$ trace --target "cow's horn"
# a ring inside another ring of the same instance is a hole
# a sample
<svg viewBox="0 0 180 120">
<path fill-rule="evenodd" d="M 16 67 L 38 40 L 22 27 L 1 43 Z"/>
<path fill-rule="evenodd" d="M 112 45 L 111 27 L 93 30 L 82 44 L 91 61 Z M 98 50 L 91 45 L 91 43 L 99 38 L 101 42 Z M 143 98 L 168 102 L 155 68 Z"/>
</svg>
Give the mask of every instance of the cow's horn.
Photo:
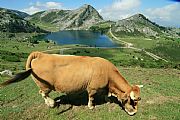
<svg viewBox="0 0 180 120">
<path fill-rule="evenodd" d="M 142 85 L 135 85 L 138 86 L 140 88 L 145 87 Z"/>
</svg>

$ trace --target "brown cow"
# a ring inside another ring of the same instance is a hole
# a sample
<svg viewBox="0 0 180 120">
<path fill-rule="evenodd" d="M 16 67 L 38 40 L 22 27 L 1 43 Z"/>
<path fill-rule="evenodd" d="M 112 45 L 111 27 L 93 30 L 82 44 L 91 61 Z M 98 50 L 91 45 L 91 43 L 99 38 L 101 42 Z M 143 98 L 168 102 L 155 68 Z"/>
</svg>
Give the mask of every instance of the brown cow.
<svg viewBox="0 0 180 120">
<path fill-rule="evenodd" d="M 92 101 L 95 99 L 93 97 L 97 90 L 104 88 L 108 88 L 109 92 L 109 96 L 113 95 L 121 102 L 124 109 L 130 115 L 134 115 L 137 111 L 137 105 L 140 98 L 140 86 L 131 86 L 121 75 L 116 67 L 112 63 L 105 59 L 98 57 L 78 56 L 50 54 L 47 54 L 39 52 L 34 52 L 29 55 L 27 60 L 26 67 L 26 71 L 18 74 L 12 79 L 0 84 L 0 87 L 5 86 L 11 83 L 20 81 L 26 78 L 31 74 L 33 79 L 37 85 L 40 89 L 39 93 L 43 96 L 46 104 L 51 107 L 55 107 L 55 101 L 49 97 L 48 93 L 49 94 L 52 90 L 64 93 L 68 93 L 80 91 L 87 90 L 88 94 L 88 106 L 90 110 L 94 108 Z"/>
</svg>

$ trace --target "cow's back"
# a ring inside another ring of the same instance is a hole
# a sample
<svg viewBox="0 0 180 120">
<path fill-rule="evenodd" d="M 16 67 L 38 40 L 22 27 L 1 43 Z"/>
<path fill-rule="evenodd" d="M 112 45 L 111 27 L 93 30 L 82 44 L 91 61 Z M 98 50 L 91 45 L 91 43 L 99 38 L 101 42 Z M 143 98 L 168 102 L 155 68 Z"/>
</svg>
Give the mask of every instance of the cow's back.
<svg viewBox="0 0 180 120">
<path fill-rule="evenodd" d="M 90 84 L 90 87 L 95 87 L 100 86 L 98 87 L 103 87 L 107 84 L 108 80 L 108 66 L 109 62 L 101 58 L 94 57 L 78 56 L 67 56 L 55 55 L 43 54 L 41 57 L 36 59 L 32 61 L 32 67 L 33 71 L 37 76 L 53 85 L 55 89 L 56 90 L 62 92 L 67 92 L 65 93 L 78 91 L 84 89 L 86 89 Z"/>
</svg>

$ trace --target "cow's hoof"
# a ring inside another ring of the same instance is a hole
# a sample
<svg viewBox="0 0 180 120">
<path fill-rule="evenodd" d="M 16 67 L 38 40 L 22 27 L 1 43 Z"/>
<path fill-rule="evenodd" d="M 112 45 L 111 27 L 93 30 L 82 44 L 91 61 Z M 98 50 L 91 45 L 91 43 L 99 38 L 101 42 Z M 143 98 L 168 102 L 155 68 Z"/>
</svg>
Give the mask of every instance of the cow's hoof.
<svg viewBox="0 0 180 120">
<path fill-rule="evenodd" d="M 52 108 L 55 107 L 55 101 L 53 99 L 49 98 L 47 98 L 45 102 L 48 106 Z"/>
<path fill-rule="evenodd" d="M 110 102 L 111 104 L 111 99 L 107 96 L 105 98 L 105 102 L 109 104 Z"/>
<path fill-rule="evenodd" d="M 55 103 L 50 103 L 48 106 L 52 108 L 54 108 L 55 107 Z"/>
<path fill-rule="evenodd" d="M 91 110 L 95 108 L 94 106 L 89 106 L 87 107 Z"/>
</svg>

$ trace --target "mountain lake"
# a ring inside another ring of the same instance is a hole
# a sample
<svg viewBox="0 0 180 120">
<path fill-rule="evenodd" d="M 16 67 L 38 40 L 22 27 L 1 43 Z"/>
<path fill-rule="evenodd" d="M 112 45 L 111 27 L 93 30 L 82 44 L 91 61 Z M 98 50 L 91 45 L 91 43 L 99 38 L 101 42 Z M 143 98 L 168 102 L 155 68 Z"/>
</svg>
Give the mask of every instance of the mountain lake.
<svg viewBox="0 0 180 120">
<path fill-rule="evenodd" d="M 119 45 L 118 44 L 114 42 L 109 38 L 105 35 L 102 34 L 98 32 L 87 31 L 83 30 L 63 30 L 65 31 L 54 32 L 49 34 L 44 38 L 47 39 L 52 40 L 56 42 L 56 43 L 60 45 L 75 44 L 87 45 L 93 47 L 119 47 Z"/>
</svg>

